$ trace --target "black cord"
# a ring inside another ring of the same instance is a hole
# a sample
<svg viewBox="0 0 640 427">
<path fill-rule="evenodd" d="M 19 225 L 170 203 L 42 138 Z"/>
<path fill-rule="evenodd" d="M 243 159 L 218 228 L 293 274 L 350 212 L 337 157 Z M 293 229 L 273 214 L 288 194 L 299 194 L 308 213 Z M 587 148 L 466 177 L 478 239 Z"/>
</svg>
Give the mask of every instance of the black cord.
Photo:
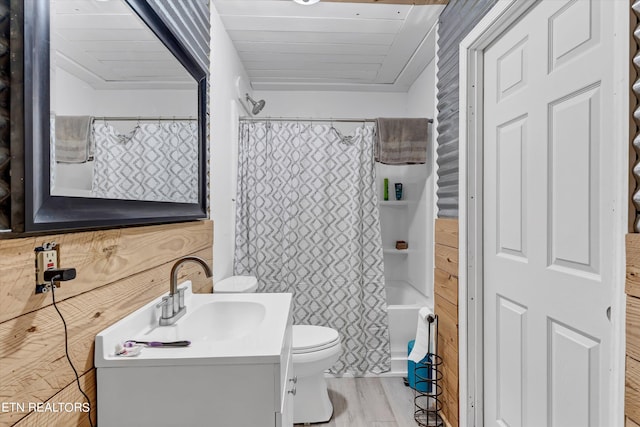
<svg viewBox="0 0 640 427">
<path fill-rule="evenodd" d="M 67 325 L 65 320 L 62 314 L 58 308 L 56 304 L 55 295 L 55 280 L 60 278 L 60 276 L 56 276 L 51 279 L 51 286 L 53 306 L 62 320 L 64 326 L 65 348 L 66 357 L 75 375 L 77 386 L 80 392 L 84 396 L 89 406 L 88 416 L 89 418 L 89 423 L 91 427 L 95 427 L 94 426 L 91 414 L 91 402 L 87 394 L 83 390 L 80 384 L 78 372 L 74 366 L 72 361 L 69 355 L 68 346 L 68 336 Z"/>
</svg>

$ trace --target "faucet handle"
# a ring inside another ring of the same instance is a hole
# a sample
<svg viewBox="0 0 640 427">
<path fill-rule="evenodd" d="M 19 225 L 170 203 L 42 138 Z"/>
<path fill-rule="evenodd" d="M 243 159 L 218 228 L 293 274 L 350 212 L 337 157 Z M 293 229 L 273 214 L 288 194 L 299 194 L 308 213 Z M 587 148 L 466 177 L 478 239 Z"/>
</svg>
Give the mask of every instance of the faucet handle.
<svg viewBox="0 0 640 427">
<path fill-rule="evenodd" d="M 170 318 L 173 314 L 173 297 L 171 296 L 164 296 L 161 302 L 156 305 L 156 308 L 162 308 L 162 313 L 161 318 Z"/>
<path fill-rule="evenodd" d="M 178 289 L 178 297 L 179 305 L 178 303 L 179 310 L 183 309 L 185 306 L 185 295 L 186 287 L 183 287 Z"/>
</svg>

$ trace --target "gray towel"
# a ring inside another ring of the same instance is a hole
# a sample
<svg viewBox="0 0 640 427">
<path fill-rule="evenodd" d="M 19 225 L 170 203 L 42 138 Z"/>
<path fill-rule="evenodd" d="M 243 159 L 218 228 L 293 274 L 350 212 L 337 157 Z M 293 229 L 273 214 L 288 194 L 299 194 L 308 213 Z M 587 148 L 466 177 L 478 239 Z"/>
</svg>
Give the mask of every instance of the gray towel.
<svg viewBox="0 0 640 427">
<path fill-rule="evenodd" d="M 55 143 L 56 161 L 64 163 L 83 163 L 89 160 L 91 144 L 91 130 L 93 117 L 89 116 L 55 116 Z"/>
<path fill-rule="evenodd" d="M 381 163 L 393 165 L 414 164 L 422 164 L 426 162 L 428 137 L 428 119 L 424 118 L 377 118 L 377 136 L 375 144 L 375 160 Z"/>
</svg>

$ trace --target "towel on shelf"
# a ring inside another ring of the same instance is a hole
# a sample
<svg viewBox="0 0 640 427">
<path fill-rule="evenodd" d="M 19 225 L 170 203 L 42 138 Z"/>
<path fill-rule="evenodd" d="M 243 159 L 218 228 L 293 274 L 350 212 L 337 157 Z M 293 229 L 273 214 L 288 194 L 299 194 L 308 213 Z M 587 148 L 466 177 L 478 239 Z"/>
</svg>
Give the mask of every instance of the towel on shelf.
<svg viewBox="0 0 640 427">
<path fill-rule="evenodd" d="M 55 145 L 56 161 L 63 163 L 82 163 L 87 162 L 90 156 L 92 128 L 93 117 L 89 116 L 55 116 Z"/>
<path fill-rule="evenodd" d="M 377 136 L 375 144 L 375 161 L 382 163 L 392 165 L 415 164 L 421 164 L 426 163 L 428 137 L 428 119 L 424 118 L 377 118 Z"/>
</svg>

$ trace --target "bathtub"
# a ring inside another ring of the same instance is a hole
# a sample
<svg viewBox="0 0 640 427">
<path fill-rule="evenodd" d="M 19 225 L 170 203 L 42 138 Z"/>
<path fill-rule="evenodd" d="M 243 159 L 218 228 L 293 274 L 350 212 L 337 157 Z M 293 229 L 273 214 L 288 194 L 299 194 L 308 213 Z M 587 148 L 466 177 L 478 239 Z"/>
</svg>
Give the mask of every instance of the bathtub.
<svg viewBox="0 0 640 427">
<path fill-rule="evenodd" d="M 391 370 L 390 375 L 395 376 L 405 376 L 407 373 L 407 342 L 415 338 L 418 313 L 420 307 L 426 306 L 433 310 L 433 300 L 423 295 L 419 292 L 410 284 L 404 281 L 389 281 L 385 284 L 388 312 L 389 330 L 391 354 Z"/>
</svg>

